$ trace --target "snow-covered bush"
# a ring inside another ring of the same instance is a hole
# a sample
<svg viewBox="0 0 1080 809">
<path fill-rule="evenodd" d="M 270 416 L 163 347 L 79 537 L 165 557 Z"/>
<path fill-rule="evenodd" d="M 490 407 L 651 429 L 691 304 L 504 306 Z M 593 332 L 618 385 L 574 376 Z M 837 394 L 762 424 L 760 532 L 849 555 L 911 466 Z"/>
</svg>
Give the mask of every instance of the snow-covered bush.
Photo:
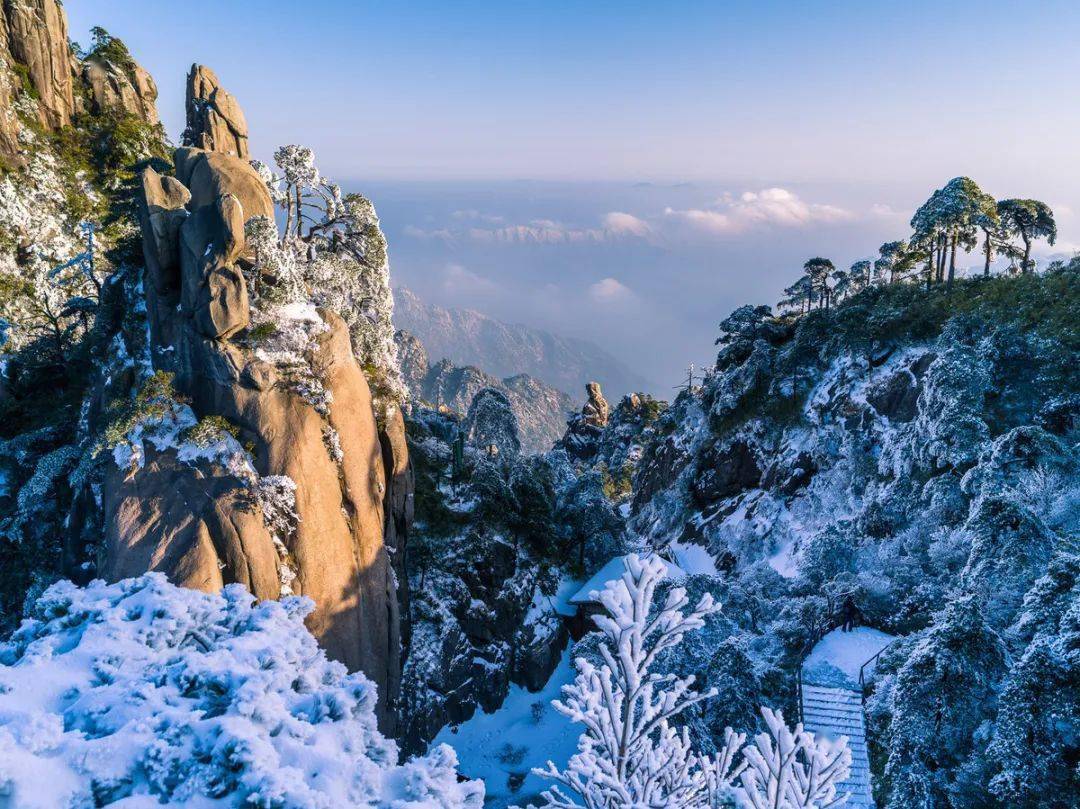
<svg viewBox="0 0 1080 809">
<path fill-rule="evenodd" d="M 481 807 L 484 787 L 477 781 L 457 783 L 455 752 L 445 746 L 398 766 L 396 746 L 375 728 L 375 686 L 360 673 L 348 674 L 340 664 L 328 660 L 302 623 L 311 601 L 295 598 L 257 603 L 240 585 L 227 586 L 219 596 L 175 587 L 157 573 L 108 585 L 96 580 L 84 589 L 61 581 L 40 596 L 22 627 L 0 649 L 0 805 L 23 807 L 91 806 L 249 806 L 297 809 L 304 807 Z"/>
<path fill-rule="evenodd" d="M 593 618 L 605 641 L 598 646 L 602 662 L 598 667 L 585 658 L 577 659 L 578 676 L 563 689 L 565 700 L 552 702 L 557 710 L 585 727 L 577 751 L 563 771 L 552 764 L 533 772 L 558 783 L 543 794 L 548 806 L 569 809 L 664 806 L 707 809 L 728 801 L 752 809 L 806 809 L 837 804 L 836 785 L 849 775 L 851 756 L 844 738 L 835 743 L 816 739 L 799 725 L 791 732 L 778 712 L 761 709 L 768 730 L 756 736 L 752 745 L 743 748 L 746 736 L 727 728 L 718 752 L 708 757 L 692 751 L 687 728 L 677 729 L 671 720 L 691 706 L 716 695 L 714 690 L 694 692 L 694 676 L 660 675 L 653 668 L 660 654 L 679 645 L 687 632 L 704 627 L 706 617 L 720 610 L 707 592 L 689 612 L 683 612 L 689 602 L 684 588 L 671 588 L 658 615 L 650 615 L 654 592 L 668 571 L 659 557 L 640 558 L 632 554 L 626 557 L 624 574 L 594 594 L 605 610 Z M 743 761 L 735 763 L 741 749 Z"/>
</svg>

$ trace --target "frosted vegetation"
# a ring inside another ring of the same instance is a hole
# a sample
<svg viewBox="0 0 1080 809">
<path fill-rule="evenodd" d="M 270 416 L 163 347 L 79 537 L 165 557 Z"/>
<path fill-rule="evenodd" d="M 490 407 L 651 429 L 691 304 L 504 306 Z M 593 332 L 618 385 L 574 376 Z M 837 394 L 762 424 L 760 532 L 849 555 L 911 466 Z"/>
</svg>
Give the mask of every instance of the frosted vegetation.
<svg viewBox="0 0 1080 809">
<path fill-rule="evenodd" d="M 392 322 L 393 300 L 390 284 L 387 246 L 373 204 L 359 193 L 343 194 L 337 184 L 321 176 L 310 148 L 289 144 L 275 151 L 273 168 L 256 160 L 252 164 L 266 183 L 273 200 L 285 213 L 284 232 L 279 236 L 276 224 L 259 216 L 248 221 L 245 229 L 256 259 L 247 279 L 254 304 L 251 333 L 256 342 L 268 341 L 270 345 L 262 350 L 290 365 L 298 388 L 318 407 L 326 407 L 325 394 L 314 374 L 304 375 L 299 358 L 312 336 L 311 319 L 296 307 L 308 304 L 327 308 L 342 317 L 349 327 L 355 354 L 360 360 L 381 410 L 402 403 L 406 395 L 400 372 Z"/>
<path fill-rule="evenodd" d="M 0 649 L 0 803 L 25 809 L 52 809 L 63 806 L 251 806 L 305 809 L 348 807 L 481 807 L 484 787 L 478 782 L 457 780 L 455 753 L 445 745 L 399 766 L 397 747 L 375 729 L 375 687 L 363 676 L 327 659 L 303 624 L 312 602 L 297 597 L 257 604 L 243 587 L 231 584 L 219 596 L 178 588 L 156 573 L 110 585 L 98 581 L 83 589 L 61 581 L 42 594 L 21 627 Z"/>
<path fill-rule="evenodd" d="M 843 737 L 835 742 L 817 740 L 799 725 L 791 732 L 778 712 L 762 709 L 767 731 L 758 735 L 751 746 L 744 747 L 746 736 L 726 728 L 719 751 L 707 756 L 693 752 L 687 727 L 676 728 L 671 720 L 696 704 L 717 696 L 716 689 L 694 690 L 694 676 L 678 677 L 653 670 L 660 655 L 681 645 L 684 634 L 704 627 L 704 618 L 720 609 L 707 592 L 691 610 L 685 589 L 670 588 L 657 614 L 651 615 L 655 589 L 667 575 L 667 566 L 657 557 L 640 558 L 633 554 L 626 557 L 624 574 L 594 594 L 605 609 L 593 619 L 603 639 L 598 648 L 602 662 L 596 666 L 583 656 L 576 661 L 578 675 L 553 706 L 573 721 L 586 726 L 575 753 L 563 770 L 552 764 L 535 772 L 559 784 L 544 794 L 548 806 L 564 809 L 613 809 L 631 806 L 679 807 L 709 809 L 730 801 L 745 809 L 809 809 L 839 804 L 836 786 L 849 772 L 851 757 Z"/>
</svg>

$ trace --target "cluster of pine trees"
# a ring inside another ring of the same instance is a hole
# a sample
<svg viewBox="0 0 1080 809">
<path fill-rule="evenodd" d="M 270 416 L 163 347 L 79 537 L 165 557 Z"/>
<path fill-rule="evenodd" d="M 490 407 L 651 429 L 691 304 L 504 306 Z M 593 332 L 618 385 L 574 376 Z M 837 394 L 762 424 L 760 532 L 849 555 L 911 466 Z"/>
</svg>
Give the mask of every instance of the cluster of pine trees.
<svg viewBox="0 0 1080 809">
<path fill-rule="evenodd" d="M 915 213 L 910 223 L 913 232 L 907 239 L 883 243 L 875 260 L 864 259 L 854 262 L 848 270 L 838 270 L 831 260 L 821 257 L 810 258 L 803 266 L 803 275 L 785 291 L 779 305 L 791 311 L 806 312 L 815 307 L 828 309 L 831 304 L 874 284 L 922 281 L 929 287 L 941 283 L 951 285 L 955 277 L 958 249 L 969 253 L 979 247 L 984 256 L 984 276 L 988 276 L 996 256 L 1008 259 L 1007 272 L 1026 273 L 1034 271 L 1035 263 L 1031 251 L 1034 241 L 1044 237 L 1051 246 L 1056 242 L 1057 228 L 1052 208 L 1041 200 L 1016 198 L 997 200 L 969 177 L 956 177 L 935 191 Z"/>
</svg>

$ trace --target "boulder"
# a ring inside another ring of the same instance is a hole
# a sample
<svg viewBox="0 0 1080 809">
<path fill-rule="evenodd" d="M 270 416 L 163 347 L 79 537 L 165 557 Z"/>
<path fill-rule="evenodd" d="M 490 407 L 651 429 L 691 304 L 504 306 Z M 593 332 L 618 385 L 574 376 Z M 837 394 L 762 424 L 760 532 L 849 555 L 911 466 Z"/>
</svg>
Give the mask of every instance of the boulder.
<svg viewBox="0 0 1080 809">
<path fill-rule="evenodd" d="M 275 210 L 266 185 L 247 161 L 230 155 L 191 147 L 180 147 L 174 151 L 174 163 L 176 167 L 176 179 L 190 190 L 191 196 L 189 207 L 194 210 L 210 205 L 215 205 L 222 195 L 228 193 L 236 197 L 244 212 L 245 220 L 257 216 L 262 216 L 273 219 Z"/>
</svg>

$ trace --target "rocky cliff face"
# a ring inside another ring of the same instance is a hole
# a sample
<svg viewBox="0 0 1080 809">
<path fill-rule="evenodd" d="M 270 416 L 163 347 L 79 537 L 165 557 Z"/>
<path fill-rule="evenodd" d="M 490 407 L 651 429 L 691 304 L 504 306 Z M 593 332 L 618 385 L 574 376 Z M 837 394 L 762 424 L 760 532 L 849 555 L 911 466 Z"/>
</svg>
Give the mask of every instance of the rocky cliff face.
<svg viewBox="0 0 1080 809">
<path fill-rule="evenodd" d="M 475 396 L 485 388 L 495 389 L 507 397 L 517 421 L 522 450 L 536 453 L 548 451 L 563 433 L 567 418 L 574 409 L 572 399 L 567 395 L 526 374 L 519 374 L 500 380 L 473 366 L 458 367 L 447 358 L 431 365 L 426 349 L 421 341 L 409 332 L 401 330 L 396 335 L 403 375 L 413 399 L 437 407 L 442 406 L 460 414 L 466 413 Z"/>
<path fill-rule="evenodd" d="M 272 223 L 275 211 L 266 182 L 247 161 L 247 127 L 238 104 L 208 69 L 196 65 L 188 78 L 188 143 L 175 151 L 164 150 L 152 81 L 119 41 L 98 30 L 88 51 L 69 44 L 63 10 L 54 0 L 5 3 L 0 18 L 0 269 L 5 362 L 0 395 L 5 440 L 0 442 L 1 561 L 7 574 L 0 588 L 0 619 L 5 629 L 16 623 L 25 593 L 59 577 L 117 579 L 160 570 L 177 583 L 209 592 L 236 581 L 262 599 L 302 593 L 317 603 L 308 625 L 333 657 L 368 675 L 378 686 L 380 722 L 392 731 L 401 660 L 398 578 L 406 587 L 405 550 L 412 519 L 412 475 L 400 409 L 384 403 L 378 424 L 368 386 L 343 319 L 303 301 L 281 306 L 275 328 L 258 332 L 251 318 L 259 310 L 246 281 L 255 254 L 246 228 L 253 219 Z"/>
<path fill-rule="evenodd" d="M 0 150 L 10 161 L 20 158 L 20 115 L 31 118 L 47 130 L 56 131 L 70 125 L 82 113 L 109 111 L 132 115 L 152 125 L 159 124 L 156 109 L 157 89 L 149 74 L 133 61 L 118 41 L 109 39 L 87 54 L 75 54 L 69 41 L 66 16 L 59 0 L 27 0 L 4 3 L 0 22 Z M 36 102 L 19 110 L 14 102 L 28 90 Z"/>
<path fill-rule="evenodd" d="M 251 166 L 234 152 L 245 150 L 246 134 L 235 102 L 204 67 L 195 66 L 189 78 L 189 139 L 215 148 L 180 147 L 174 154 L 174 177 L 143 169 L 142 229 L 146 264 L 145 289 L 154 369 L 173 374 L 177 402 L 186 400 L 200 423 L 213 423 L 235 437 L 214 436 L 228 457 L 185 457 L 185 440 L 145 444 L 149 434 L 160 434 L 160 424 L 138 425 L 125 433 L 117 459 L 106 475 L 101 495 L 106 542 L 102 572 L 114 579 L 154 570 L 165 572 L 176 583 L 208 591 L 239 581 L 263 599 L 296 592 L 316 601 L 308 625 L 331 656 L 368 675 L 379 687 L 381 719 L 388 724 L 399 680 L 398 600 L 384 539 L 387 471 L 394 475 L 395 496 L 400 502 L 407 456 L 392 457 L 386 470 L 368 386 L 357 362 L 345 323 L 331 312 L 293 304 L 291 327 L 305 336 L 301 360 L 315 371 L 324 394 L 316 404 L 283 378 L 288 369 L 244 338 L 251 326 L 244 268 L 250 256 L 244 224 L 253 217 L 274 218 L 267 186 Z"/>
</svg>

